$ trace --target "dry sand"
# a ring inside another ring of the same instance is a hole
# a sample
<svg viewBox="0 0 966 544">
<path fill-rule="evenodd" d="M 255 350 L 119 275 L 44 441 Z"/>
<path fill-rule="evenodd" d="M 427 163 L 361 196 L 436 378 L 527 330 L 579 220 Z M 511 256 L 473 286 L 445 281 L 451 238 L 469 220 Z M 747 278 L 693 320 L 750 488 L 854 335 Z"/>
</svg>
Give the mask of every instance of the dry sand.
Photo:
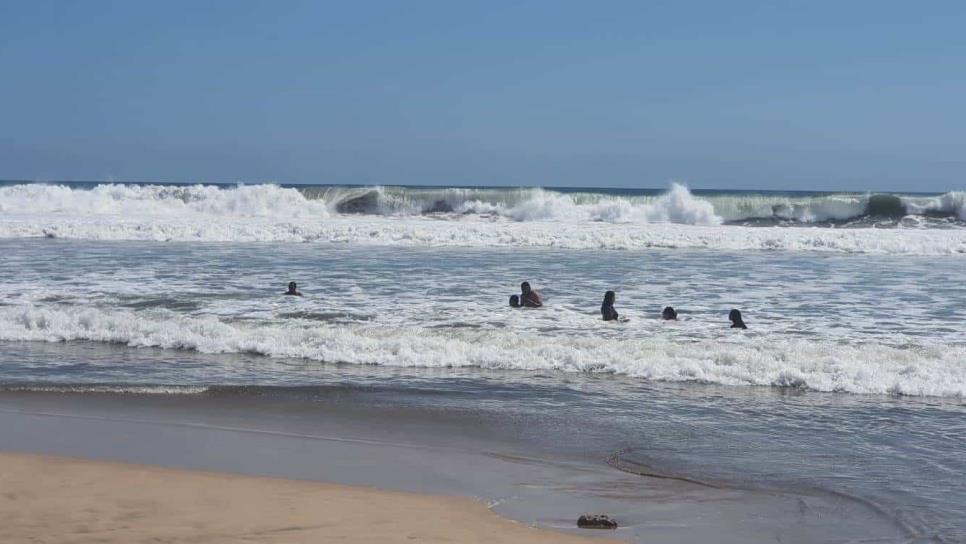
<svg viewBox="0 0 966 544">
<path fill-rule="evenodd" d="M 366 543 L 418 542 L 515 543 L 587 543 L 593 540 L 528 527 L 499 517 L 483 505 L 467 498 L 430 496 L 332 484 L 266 478 L 24 454 L 0 454 L 0 543 L 227 543 L 250 542 L 268 543 L 339 542 Z"/>
</svg>

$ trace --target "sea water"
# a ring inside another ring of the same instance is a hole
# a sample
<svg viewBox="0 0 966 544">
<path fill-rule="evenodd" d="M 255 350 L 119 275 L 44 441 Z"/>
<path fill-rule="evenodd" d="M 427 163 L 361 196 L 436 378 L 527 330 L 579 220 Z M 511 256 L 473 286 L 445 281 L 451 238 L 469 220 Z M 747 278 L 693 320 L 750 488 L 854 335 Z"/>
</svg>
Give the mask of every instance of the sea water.
<svg viewBox="0 0 966 544">
<path fill-rule="evenodd" d="M 253 387 L 279 392 L 358 384 L 408 392 L 426 402 L 536 418 L 531 439 L 565 449 L 606 454 L 615 470 L 692 479 L 715 485 L 836 494 L 881 513 L 913 541 L 966 541 L 966 406 L 966 234 L 961 193 L 904 195 L 693 193 L 679 186 L 664 192 L 621 193 L 509 189 L 316 188 L 110 185 L 72 186 L 9 184 L 0 188 L 0 381 L 6 390 L 121 391 L 198 395 Z M 543 309 L 512 309 L 506 300 L 529 280 L 547 302 Z M 617 291 L 616 307 L 627 323 L 604 323 L 598 312 L 605 290 Z M 563 412 L 589 425 L 573 439 L 561 439 Z M 730 330 L 726 314 L 741 308 L 749 330 Z M 678 321 L 659 320 L 660 310 L 669 304 L 678 310 Z M 288 281 L 297 281 L 304 297 L 282 296 Z"/>
</svg>

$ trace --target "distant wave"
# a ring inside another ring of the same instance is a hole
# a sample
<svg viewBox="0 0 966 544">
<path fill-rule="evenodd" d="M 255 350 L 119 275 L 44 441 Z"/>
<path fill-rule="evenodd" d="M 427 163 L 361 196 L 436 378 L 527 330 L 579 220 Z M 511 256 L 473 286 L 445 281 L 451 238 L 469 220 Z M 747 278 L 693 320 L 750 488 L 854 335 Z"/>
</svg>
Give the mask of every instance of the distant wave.
<svg viewBox="0 0 966 544">
<path fill-rule="evenodd" d="M 368 187 L 341 189 L 307 190 L 308 196 L 324 200 L 333 212 L 377 215 L 468 214 L 488 214 L 523 221 L 574 219 L 623 223 L 671 223 L 697 225 L 767 221 L 778 223 L 799 223 L 844 222 L 863 218 L 898 220 L 910 215 L 966 221 L 966 192 L 952 192 L 932 197 L 905 196 L 889 194 L 860 194 L 846 193 L 815 196 L 787 196 L 770 194 L 738 193 L 695 196 L 680 184 L 673 184 L 665 194 L 640 196 L 587 192 L 560 192 L 544 189 L 487 189 Z"/>
<path fill-rule="evenodd" d="M 505 329 L 441 330 L 412 327 L 354 325 L 332 326 L 257 323 L 226 323 L 216 319 L 158 315 L 148 316 L 119 309 L 17 307 L 0 307 L 0 340 L 60 342 L 82 340 L 145 347 L 191 350 L 206 353 L 242 353 L 340 363 L 413 367 L 476 367 L 490 369 L 549 370 L 622 374 L 651 380 L 787 387 L 839 392 L 956 397 L 966 396 L 966 346 L 941 344 L 890 346 L 879 343 L 845 344 L 835 341 L 747 336 L 685 342 L 668 338 L 622 339 L 592 337 L 546 337 L 539 335 L 523 335 Z"/>
<path fill-rule="evenodd" d="M 617 194 L 605 191 L 565 191 L 537 188 L 460 188 L 366 187 L 282 187 L 275 185 L 250 185 L 228 186 L 199 185 L 185 186 L 117 184 L 100 184 L 88 188 L 41 184 L 0 185 L 0 213 L 36 213 L 96 216 L 115 215 L 143 215 L 163 217 L 201 215 L 236 217 L 323 218 L 340 215 L 410 216 L 436 214 L 473 214 L 497 216 L 519 221 L 577 220 L 622 223 L 669 223 L 710 226 L 725 223 L 761 220 L 805 223 L 842 222 L 866 217 L 900 219 L 907 216 L 945 217 L 966 221 L 966 192 L 956 191 L 934 196 L 844 193 L 798 196 L 768 193 L 726 192 L 696 196 L 683 185 L 674 184 L 662 194 Z"/>
<path fill-rule="evenodd" d="M 723 221 L 715 213 L 711 203 L 695 197 L 682 185 L 674 184 L 665 195 L 632 199 L 599 193 L 565 193 L 539 188 L 495 189 L 370 187 L 325 189 L 320 191 L 306 190 L 307 195 L 324 201 L 335 213 L 381 215 L 472 214 L 499 216 L 518 221 L 578 220 L 587 221 L 690 224 L 695 225 L 717 225 Z"/>
<path fill-rule="evenodd" d="M 82 216 L 91 218 L 109 216 L 134 216 L 168 218 L 209 216 L 216 217 L 325 217 L 330 213 L 326 202 L 308 199 L 297 190 L 281 188 L 275 185 L 259 185 L 228 187 L 205 185 L 181 186 L 153 185 L 103 184 L 84 189 L 61 185 L 32 184 L 0 186 L 0 214 L 44 214 Z"/>
<path fill-rule="evenodd" d="M 844 194 L 796 196 L 750 193 L 721 193 L 697 196 L 678 184 L 663 193 L 646 195 L 556 191 L 545 189 L 505 189 L 370 187 L 318 187 L 290 188 L 268 185 L 222 187 L 102 184 L 86 188 L 62 185 L 20 184 L 0 186 L 0 238 L 37 237 L 101 240 L 199 241 L 222 242 L 327 242 L 361 244 L 487 247 L 548 247 L 570 249 L 704 248 L 730 250 L 792 250 L 917 255 L 966 254 L 966 192 L 954 192 L 928 197 L 917 196 Z M 811 228 L 752 228 L 748 225 L 807 226 Z"/>
<path fill-rule="evenodd" d="M 323 220 L 286 220 L 255 218 L 244 220 L 206 217 L 167 219 L 144 217 L 44 217 L 0 217 L 0 238 L 41 237 L 109 241 L 120 241 L 274 243 L 308 242 L 415 247 L 523 247 L 536 248 L 634 250 L 653 248 L 709 249 L 732 251 L 782 250 L 894 255 L 966 255 L 966 229 L 784 228 L 767 228 L 662 224 L 643 225 L 590 222 L 578 223 L 491 221 L 473 217 L 460 220 L 440 221 L 422 217 L 391 218 L 370 216 L 357 218 L 335 217 Z"/>
</svg>

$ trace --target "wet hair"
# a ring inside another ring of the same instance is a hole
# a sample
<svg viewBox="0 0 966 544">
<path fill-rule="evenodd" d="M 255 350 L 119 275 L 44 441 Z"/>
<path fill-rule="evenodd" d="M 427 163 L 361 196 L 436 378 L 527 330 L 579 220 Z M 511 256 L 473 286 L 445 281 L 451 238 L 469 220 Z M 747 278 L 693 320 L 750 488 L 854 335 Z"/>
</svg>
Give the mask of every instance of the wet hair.
<svg viewBox="0 0 966 544">
<path fill-rule="evenodd" d="M 732 323 L 732 328 L 736 328 L 747 329 L 747 327 L 743 321 L 741 313 L 738 309 L 732 309 L 729 314 L 729 319 Z"/>
<path fill-rule="evenodd" d="M 525 281 L 521 283 L 521 292 L 525 292 L 532 289 L 531 288 L 530 283 Z"/>
<path fill-rule="evenodd" d="M 297 290 L 297 286 L 296 282 L 293 281 L 288 283 L 288 289 L 290 292 L 295 291 Z"/>
<path fill-rule="evenodd" d="M 521 306 L 520 303 L 519 296 L 515 294 L 509 297 L 509 305 L 512 307 L 517 308 Z"/>
<path fill-rule="evenodd" d="M 662 311 L 662 318 L 665 320 L 677 320 L 677 313 L 673 307 L 667 306 Z"/>
<path fill-rule="evenodd" d="M 607 304 L 613 304 L 615 301 L 616 295 L 614 291 L 606 291 L 604 297 L 604 303 Z"/>
</svg>

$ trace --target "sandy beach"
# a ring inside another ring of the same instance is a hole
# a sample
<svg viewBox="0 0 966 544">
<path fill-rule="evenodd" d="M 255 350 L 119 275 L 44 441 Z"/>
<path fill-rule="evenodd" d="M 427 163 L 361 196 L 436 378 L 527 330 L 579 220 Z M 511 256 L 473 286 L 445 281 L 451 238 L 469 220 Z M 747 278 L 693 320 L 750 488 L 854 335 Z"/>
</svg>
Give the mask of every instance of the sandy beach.
<svg viewBox="0 0 966 544">
<path fill-rule="evenodd" d="M 532 419 L 516 423 L 492 414 L 421 407 L 400 402 L 415 397 L 403 390 L 317 389 L 307 403 L 302 394 L 224 391 L 193 395 L 0 391 L 0 468 L 0 542 L 110 542 L 328 542 L 412 542 L 571 542 L 591 538 L 637 542 L 749 544 L 781 541 L 802 544 L 874 537 L 888 543 L 903 533 L 865 505 L 836 496 L 761 491 L 700 485 L 674 479 L 645 477 L 609 466 L 599 455 L 564 452 L 564 440 L 574 441 L 573 434 L 540 442 L 521 435 Z M 616 531 L 578 530 L 575 520 L 583 513 L 604 513 L 621 523 Z M 426 401 L 440 403 L 436 393 Z"/>
<path fill-rule="evenodd" d="M 553 533 L 503 519 L 472 499 L 385 491 L 372 488 L 195 471 L 39 455 L 0 453 L 0 541 L 7 543 L 33 542 L 112 543 L 153 542 L 360 542 L 411 542 L 566 543 L 590 542 L 594 539 Z"/>
</svg>

